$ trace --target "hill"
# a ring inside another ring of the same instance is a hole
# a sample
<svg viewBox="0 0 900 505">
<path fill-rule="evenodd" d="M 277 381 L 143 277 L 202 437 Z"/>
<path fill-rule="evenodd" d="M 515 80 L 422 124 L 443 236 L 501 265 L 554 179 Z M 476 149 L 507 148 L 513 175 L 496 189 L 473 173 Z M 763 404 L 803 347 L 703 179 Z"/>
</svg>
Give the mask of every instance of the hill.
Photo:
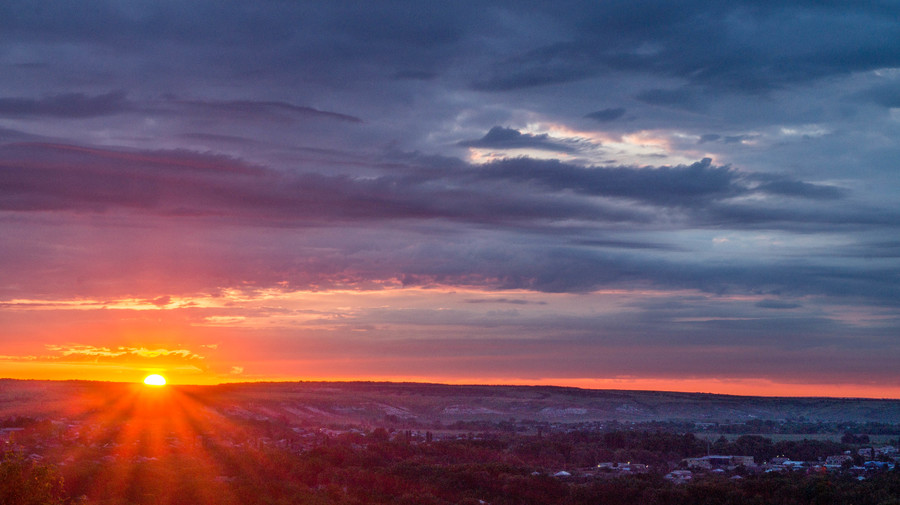
<svg viewBox="0 0 900 505">
<path fill-rule="evenodd" d="M 380 424 L 386 422 L 424 426 L 439 423 L 446 426 L 459 421 L 530 421 L 551 423 L 681 421 L 729 423 L 756 419 L 775 420 L 801 420 L 809 422 L 872 422 L 895 423 L 900 419 L 900 400 L 731 396 L 715 394 L 614 390 L 598 390 L 545 386 L 450 385 L 415 383 L 351 382 L 282 382 L 278 383 L 244 383 L 213 386 L 167 386 L 172 393 L 187 395 L 204 406 L 227 415 L 251 419 L 275 419 L 298 424 Z M 144 385 L 80 381 L 28 381 L 4 379 L 0 381 L 0 418 L 19 416 L 43 417 L 76 416 L 83 412 L 101 410 L 112 398 L 142 389 Z"/>
</svg>

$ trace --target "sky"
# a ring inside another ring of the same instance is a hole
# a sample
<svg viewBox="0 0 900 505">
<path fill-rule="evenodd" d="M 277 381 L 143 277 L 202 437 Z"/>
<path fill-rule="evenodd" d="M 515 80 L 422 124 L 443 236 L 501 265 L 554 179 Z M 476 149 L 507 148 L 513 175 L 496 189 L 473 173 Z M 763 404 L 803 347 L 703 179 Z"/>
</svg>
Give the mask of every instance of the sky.
<svg viewBox="0 0 900 505">
<path fill-rule="evenodd" d="M 270 380 L 376 380 L 573 386 L 771 395 L 900 397 L 900 23 L 900 5 L 892 1 L 791 1 L 321 2 L 119 1 L 43 2 L 8 0 L 0 9 L 0 377 L 137 381 L 148 373 L 164 373 L 172 384 Z"/>
</svg>

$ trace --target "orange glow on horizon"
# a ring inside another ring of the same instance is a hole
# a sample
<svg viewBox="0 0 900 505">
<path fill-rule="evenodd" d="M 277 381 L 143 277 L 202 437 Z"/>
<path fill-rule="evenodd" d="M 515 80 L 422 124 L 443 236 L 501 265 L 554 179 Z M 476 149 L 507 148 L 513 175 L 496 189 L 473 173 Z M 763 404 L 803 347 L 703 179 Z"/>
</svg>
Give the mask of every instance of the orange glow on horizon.
<svg viewBox="0 0 900 505">
<path fill-rule="evenodd" d="M 583 389 L 606 390 L 648 391 L 715 394 L 739 396 L 778 397 L 806 397 L 900 399 L 900 386 L 893 387 L 870 384 L 829 384 L 776 382 L 768 379 L 750 378 L 697 379 L 689 378 L 548 378 L 544 379 L 445 377 L 405 376 L 309 376 L 303 377 L 267 376 L 263 377 L 236 377 L 225 380 L 220 383 L 285 382 L 392 382 L 433 383 L 453 385 L 541 386 L 569 387 Z"/>
<path fill-rule="evenodd" d="M 244 363 L 240 373 L 214 373 L 209 370 L 173 368 L 167 372 L 166 384 L 193 385 L 203 386 L 230 383 L 319 381 L 326 382 L 344 382 L 361 381 L 438 383 L 456 385 L 466 384 L 576 387 L 584 389 L 603 389 L 660 391 L 772 397 L 814 397 L 900 399 L 900 385 L 840 383 L 789 382 L 763 378 L 697 378 L 659 377 L 575 378 L 555 377 L 543 378 L 424 375 L 344 374 L 320 374 L 312 362 L 295 363 L 290 366 L 295 369 L 305 369 L 309 372 L 303 375 L 273 372 L 261 373 L 255 371 L 269 368 L 265 362 Z M 0 369 L 0 378 L 27 380 L 73 380 L 144 383 L 147 371 L 120 364 L 15 362 L 5 361 Z"/>
<path fill-rule="evenodd" d="M 212 385 L 230 383 L 319 381 L 332 382 L 368 381 L 461 384 L 545 386 L 573 387 L 585 389 L 609 389 L 706 393 L 748 396 L 781 397 L 815 397 L 900 399 L 900 385 L 868 383 L 842 383 L 790 382 L 769 378 L 739 378 L 731 377 L 709 378 L 685 377 L 574 377 L 546 377 L 542 378 L 426 375 L 389 375 L 377 373 L 329 374 L 320 371 L 333 365 L 348 366 L 348 363 L 318 363 L 314 361 L 292 362 L 287 366 L 295 370 L 306 370 L 306 374 L 284 373 L 271 369 L 271 362 L 253 362 L 231 367 L 230 373 L 219 364 L 221 371 L 215 372 L 210 369 L 174 366 L 167 371 L 165 380 L 167 385 Z M 77 380 L 124 383 L 143 383 L 147 377 L 146 369 L 122 363 L 101 363 L 89 362 L 71 363 L 9 360 L 0 362 L 0 378 L 27 380 Z"/>
</svg>

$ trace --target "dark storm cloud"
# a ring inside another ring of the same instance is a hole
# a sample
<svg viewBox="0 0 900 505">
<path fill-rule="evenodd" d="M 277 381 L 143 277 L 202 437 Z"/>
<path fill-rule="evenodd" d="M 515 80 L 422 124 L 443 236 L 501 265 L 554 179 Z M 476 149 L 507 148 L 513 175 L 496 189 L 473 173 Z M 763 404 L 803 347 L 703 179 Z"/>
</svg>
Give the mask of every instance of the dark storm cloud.
<svg viewBox="0 0 900 505">
<path fill-rule="evenodd" d="M 522 54 L 501 60 L 491 67 L 487 77 L 474 80 L 471 85 L 473 89 L 483 91 L 507 91 L 523 88 L 528 88 L 580 80 L 596 74 L 598 65 L 586 47 L 570 43 L 556 43 L 535 49 Z"/>
<path fill-rule="evenodd" d="M 746 193 L 747 189 L 738 184 L 738 175 L 730 168 L 713 166 L 709 159 L 686 166 L 650 168 L 618 167 L 613 168 L 599 167 L 585 168 L 567 164 L 554 160 L 538 160 L 530 158 L 511 158 L 488 163 L 476 172 L 477 176 L 486 179 L 491 178 L 539 184 L 554 190 L 571 190 L 578 193 L 636 199 L 662 205 L 699 205 L 703 200 L 728 198 Z"/>
<path fill-rule="evenodd" d="M 500 91 L 574 81 L 618 70 L 681 78 L 710 90 L 757 93 L 797 82 L 804 82 L 830 75 L 897 66 L 900 62 L 900 29 L 895 22 L 898 11 L 895 5 L 877 2 L 853 3 L 778 3 L 759 1 L 730 2 L 725 4 L 702 1 L 670 3 L 646 0 L 635 2 L 614 1 L 571 7 L 566 40 L 529 48 L 515 56 L 502 59 L 491 68 L 491 76 L 473 82 L 475 89 Z M 654 104 L 695 108 L 697 104 L 686 90 L 657 90 L 641 93 L 641 99 Z M 820 33 L 841 33 L 841 38 L 820 37 Z"/>
<path fill-rule="evenodd" d="M 778 229 L 797 232 L 831 232 L 867 229 L 868 230 L 882 228 L 889 233 L 900 224 L 900 214 L 894 210 L 875 207 L 849 206 L 844 207 L 838 206 L 799 207 L 795 205 L 734 203 L 722 204 L 714 203 L 705 209 L 706 213 L 702 215 L 696 215 L 696 225 L 719 226 L 728 226 L 737 229 Z"/>
<path fill-rule="evenodd" d="M 121 152 L 62 145 L 32 143 L 7 145 L 0 148 L 0 206 L 7 210 L 57 210 L 76 209 L 100 211 L 117 207 L 140 209 L 152 208 L 171 198 L 178 200 L 186 196 L 199 196 L 194 185 L 205 178 L 223 177 L 210 191 L 228 184 L 229 177 L 238 177 L 258 173 L 258 169 L 223 156 L 200 155 L 187 152 Z"/>
<path fill-rule="evenodd" d="M 568 144 L 564 141 L 551 138 L 548 134 L 524 134 L 515 129 L 496 126 L 488 131 L 481 139 L 476 140 L 462 141 L 457 144 L 463 147 L 473 147 L 495 149 L 532 149 L 562 152 L 571 152 L 575 150 L 573 146 Z"/>
<path fill-rule="evenodd" d="M 291 119 L 329 119 L 361 124 L 361 119 L 350 115 L 317 109 L 312 107 L 300 106 L 284 102 L 240 100 L 226 101 L 174 100 L 173 103 L 196 109 L 202 113 L 219 115 L 225 117 L 230 121 L 252 119 L 272 119 L 276 120 Z"/>
<path fill-rule="evenodd" d="M 794 180 L 779 179 L 761 184 L 757 189 L 765 193 L 807 198 L 811 199 L 834 200 L 846 196 L 846 191 L 840 188 L 829 186 L 820 185 Z"/>
<path fill-rule="evenodd" d="M 505 159 L 478 166 L 461 164 L 450 170 L 393 167 L 391 173 L 362 177 L 307 172 L 280 172 L 227 157 L 183 151 L 118 151 L 62 145 L 33 143 L 0 146 L 0 207 L 11 210 L 55 210 L 76 209 L 103 212 L 119 208 L 145 211 L 155 215 L 224 217 L 301 225 L 345 221 L 447 219 L 465 222 L 542 228 L 560 220 L 583 220 L 597 226 L 603 223 L 630 223 L 646 226 L 661 218 L 649 209 L 632 208 L 623 201 L 633 200 L 660 207 L 676 207 L 690 212 L 683 217 L 700 224 L 758 225 L 762 223 L 826 223 L 831 218 L 851 222 L 887 223 L 893 218 L 882 213 L 878 222 L 864 212 L 837 208 L 827 212 L 790 210 L 728 201 L 733 198 L 758 193 L 815 199 L 838 200 L 841 192 L 784 177 L 760 176 L 767 182 L 752 188 L 751 179 L 726 166 L 715 166 L 707 159 L 684 167 L 579 167 L 555 161 L 526 158 Z M 653 244 L 629 244 L 629 248 L 654 248 Z M 609 247 L 623 247 L 613 241 L 604 244 Z"/>
<path fill-rule="evenodd" d="M 36 6 L 26 1 L 9 1 L 0 6 L 0 32 L 7 37 L 20 40 L 62 40 L 70 42 L 82 42 L 101 43 L 131 49 L 152 43 L 155 39 L 166 38 L 183 42 L 221 39 L 220 30 L 226 30 L 233 38 L 265 44 L 289 34 L 292 23 L 291 17 L 304 12 L 303 6 L 295 6 L 289 9 L 273 4 L 270 9 L 256 9 L 245 6 L 233 6 L 229 9 L 222 9 L 214 2 L 195 2 L 189 5 L 172 2 L 157 2 L 145 5 L 132 5 L 125 2 L 113 3 L 89 0 L 78 5 L 58 4 L 51 6 Z"/>
<path fill-rule="evenodd" d="M 748 177 L 727 166 L 714 166 L 708 158 L 690 165 L 654 167 L 581 167 L 567 164 L 554 160 L 538 160 L 530 158 L 508 158 L 486 164 L 474 172 L 477 177 L 485 179 L 501 179 L 539 184 L 553 190 L 570 190 L 577 193 L 635 199 L 658 205 L 675 205 L 689 207 L 701 207 L 710 201 L 723 200 L 756 192 L 812 199 L 838 199 L 846 194 L 842 189 L 799 181 L 782 176 L 754 176 Z M 749 184 L 755 177 L 759 177 L 767 181 L 754 187 Z"/>
<path fill-rule="evenodd" d="M 414 3 L 398 5 L 334 4 L 323 6 L 305 2 L 269 4 L 264 9 L 238 5 L 222 8 L 217 3 L 200 1 L 185 5 L 164 2 L 141 6 L 88 2 L 89 7 L 77 8 L 61 4 L 37 9 L 29 2 L 6 2 L 0 9 L 0 40 L 18 43 L 81 43 L 70 65 L 85 69 L 76 79 L 132 80 L 133 72 L 88 58 L 101 46 L 123 61 L 139 61 L 148 91 L 178 91 L 192 86 L 201 75 L 250 87 L 260 83 L 278 83 L 288 89 L 315 89 L 325 96 L 328 89 L 368 89 L 365 104 L 408 98 L 379 92 L 394 84 L 432 84 L 445 89 L 468 83 L 475 88 L 499 93 L 572 82 L 590 78 L 613 79 L 622 72 L 645 78 L 635 89 L 639 102 L 694 111 L 703 110 L 708 100 L 724 93 L 757 93 L 826 76 L 900 65 L 900 32 L 896 25 L 897 9 L 889 4 L 784 4 L 748 1 L 723 4 L 692 1 L 669 5 L 665 2 L 563 2 L 564 8 L 499 2 L 486 11 L 479 4 L 462 2 L 427 9 Z M 238 114 L 314 117 L 333 108 L 316 101 L 305 112 L 283 91 L 270 99 L 263 93 L 247 93 L 248 101 L 216 100 L 199 92 L 197 105 L 218 106 Z M 41 50 L 25 58 L 49 72 L 66 70 L 64 55 Z M 41 110 L 41 98 L 14 96 L 7 105 L 14 110 Z M 602 123 L 622 118 L 623 107 L 600 110 L 587 116 Z M 357 109 L 333 113 L 352 121 L 368 115 Z M 94 98 L 95 114 L 103 114 L 99 96 L 84 95 L 84 100 Z M 819 36 L 822 32 L 842 33 L 841 41 Z M 64 114 L 74 117 L 89 109 L 74 107 Z M 128 105 L 108 98 L 107 108 Z M 672 88 L 671 78 L 689 85 Z M 114 84 L 135 94 L 131 84 Z M 657 78 L 670 79 L 665 87 Z"/>
<path fill-rule="evenodd" d="M 287 174 L 253 166 L 232 158 L 181 151 L 125 152 L 47 144 L 17 144 L 0 147 L 0 207 L 9 210 L 55 210 L 76 209 L 103 212 L 114 208 L 141 209 L 159 215 L 214 216 L 303 224 L 349 220 L 408 219 L 449 219 L 498 224 L 576 218 L 605 221 L 635 221 L 647 219 L 638 212 L 547 195 L 507 194 L 497 198 L 486 192 L 430 185 L 430 180 L 392 176 L 356 178 L 344 175 L 325 175 L 314 173 Z"/>
<path fill-rule="evenodd" d="M 115 91 L 104 94 L 92 96 L 81 93 L 69 93 L 46 96 L 40 99 L 16 97 L 6 97 L 0 98 L 0 116 L 13 117 L 37 117 L 35 116 L 62 118 L 85 118 L 110 115 L 126 112 L 132 108 L 126 99 L 125 93 L 121 91 Z"/>
<path fill-rule="evenodd" d="M 664 106 L 684 109 L 687 110 L 695 110 L 702 107 L 698 91 L 686 88 L 680 88 L 678 89 L 651 89 L 638 93 L 635 98 L 650 105 Z"/>
<path fill-rule="evenodd" d="M 639 250 L 644 249 L 649 250 L 672 251 L 683 250 L 678 247 L 670 244 L 666 244 L 649 242 L 631 241 L 607 239 L 581 239 L 573 241 L 573 244 L 586 246 L 601 247 L 605 247 L 619 249 L 632 249 Z"/>
<path fill-rule="evenodd" d="M 488 10 L 478 3 L 458 2 L 438 7 L 406 2 L 387 5 L 361 3 L 320 5 L 304 2 L 272 3 L 264 9 L 246 5 L 220 6 L 217 2 L 163 3 L 137 5 L 88 2 L 74 6 L 59 4 L 37 8 L 30 2 L 5 2 L 0 9 L 0 41 L 61 41 L 104 45 L 118 51 L 145 51 L 165 42 L 205 49 L 228 47 L 227 56 L 211 51 L 208 63 L 251 75 L 294 75 L 330 81 L 362 73 L 432 80 L 452 66 L 470 68 L 481 77 L 471 79 L 471 86 L 479 90 L 504 91 L 570 82 L 620 71 L 679 78 L 706 89 L 756 93 L 795 82 L 805 82 L 826 76 L 900 65 L 900 28 L 896 24 L 898 10 L 895 4 L 876 2 L 830 3 L 782 3 L 751 0 L 723 3 L 696 0 L 674 3 L 645 0 L 632 2 L 618 1 L 602 2 L 568 2 L 524 7 L 517 2 L 497 2 Z M 685 102 L 657 94 L 656 99 L 683 106 Z M 840 33 L 841 37 L 822 37 L 821 33 Z"/>
<path fill-rule="evenodd" d="M 400 71 L 394 74 L 394 78 L 404 80 L 421 80 L 425 81 L 434 79 L 439 75 L 435 72 L 416 70 L 410 70 L 408 71 Z"/>
<path fill-rule="evenodd" d="M 626 112 L 626 108 L 608 108 L 600 110 L 588 114 L 584 117 L 603 123 L 613 121 L 624 116 Z"/>
<path fill-rule="evenodd" d="M 878 86 L 855 94 L 854 97 L 855 98 L 871 102 L 886 108 L 895 108 L 900 107 L 900 85 L 892 84 Z"/>
<path fill-rule="evenodd" d="M 861 255 L 869 257 L 900 258 L 900 241 L 888 241 L 884 242 L 878 242 L 871 244 L 863 244 L 864 252 L 860 252 Z"/>
<path fill-rule="evenodd" d="M 88 0 L 76 6 L 61 4 L 36 8 L 32 3 L 14 0 L 0 5 L 0 40 L 12 43 L 69 44 L 78 49 L 75 64 L 91 60 L 93 49 L 102 48 L 111 57 L 139 58 L 142 75 L 150 86 L 163 82 L 191 87 L 197 83 L 222 79 L 245 83 L 293 83 L 295 87 L 373 85 L 373 79 L 397 77 L 419 79 L 438 74 L 459 57 L 457 46 L 467 41 L 464 36 L 487 29 L 488 21 L 480 22 L 484 11 L 481 5 L 461 3 L 439 7 L 408 1 L 385 4 L 360 2 L 320 4 L 313 2 L 273 2 L 264 6 L 235 4 L 227 6 L 208 0 L 187 3 L 161 2 L 142 4 Z M 62 66 L 52 51 L 38 51 L 29 58 L 32 64 Z M 78 66 L 82 72 L 112 77 L 121 70 L 101 65 Z M 177 85 L 160 90 L 179 91 L 182 87 Z"/>
<path fill-rule="evenodd" d="M 469 250 L 458 256 L 455 248 L 429 249 L 429 253 L 395 266 L 403 272 L 402 278 L 407 285 L 453 284 L 479 278 L 479 283 L 502 289 L 522 289 L 554 293 L 583 293 L 606 287 L 620 287 L 642 285 L 678 290 L 689 289 L 720 295 L 752 293 L 774 297 L 793 297 L 813 295 L 831 297 L 850 297 L 887 306 L 896 306 L 900 297 L 900 273 L 892 269 L 847 265 L 821 265 L 812 260 L 803 264 L 789 261 L 750 262 L 743 258 L 724 260 L 711 264 L 701 261 L 686 261 L 663 255 L 638 255 L 621 252 L 609 252 L 583 247 L 538 246 L 534 245 L 510 251 L 490 250 Z"/>
<path fill-rule="evenodd" d="M 776 309 L 792 309 L 801 308 L 802 304 L 792 302 L 788 302 L 777 300 L 773 300 L 763 300 L 756 303 L 756 306 L 761 308 Z"/>
<path fill-rule="evenodd" d="M 333 288 L 378 289 L 386 282 L 400 281 L 404 286 L 462 286 L 492 290 L 523 290 L 552 293 L 588 293 L 603 288 L 675 290 L 674 298 L 681 299 L 680 290 L 695 290 L 720 296 L 753 294 L 785 299 L 812 296 L 852 300 L 872 306 L 895 307 L 900 299 L 900 277 L 895 269 L 833 264 L 817 264 L 814 257 L 802 262 L 779 260 L 749 262 L 740 257 L 711 261 L 661 254 L 644 254 L 587 247 L 564 247 L 545 240 L 527 240 L 521 235 L 513 248 L 504 238 L 489 241 L 453 240 L 459 229 L 408 236 L 395 229 L 374 228 L 364 223 L 339 223 L 330 231 L 316 226 L 300 234 L 287 232 L 283 227 L 258 228 L 231 231 L 221 226 L 192 226 L 190 220 L 171 220 L 159 224 L 166 239 L 160 242 L 150 219 L 137 226 L 114 226 L 89 233 L 93 240 L 102 240 L 103 247 L 83 247 L 83 230 L 76 226 L 21 229 L 21 233 L 7 234 L 0 251 L 8 286 L 26 285 L 37 268 L 80 275 L 76 288 L 68 276 L 55 277 L 32 289 L 40 294 L 92 290 L 112 296 L 133 292 L 135 286 L 158 293 L 213 292 L 238 282 L 242 289 L 328 290 Z M 710 309 L 700 302 L 694 314 L 709 317 Z M 121 285 L 110 284 L 108 279 L 120 279 Z M 501 233 L 498 228 L 491 229 L 493 237 Z M 725 311 L 722 318 L 736 315 Z M 651 313 L 663 317 L 659 309 Z M 259 225 L 259 219 L 246 224 Z"/>
</svg>

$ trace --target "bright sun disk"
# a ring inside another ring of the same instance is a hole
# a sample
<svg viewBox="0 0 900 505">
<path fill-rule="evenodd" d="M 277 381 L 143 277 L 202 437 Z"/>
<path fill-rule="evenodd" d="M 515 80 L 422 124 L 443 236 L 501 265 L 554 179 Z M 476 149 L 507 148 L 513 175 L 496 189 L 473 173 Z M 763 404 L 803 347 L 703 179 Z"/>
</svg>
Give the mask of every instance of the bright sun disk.
<svg viewBox="0 0 900 505">
<path fill-rule="evenodd" d="M 150 386 L 164 386 L 166 383 L 166 379 L 162 376 L 158 374 L 152 374 L 147 376 L 144 380 L 144 384 Z"/>
</svg>

